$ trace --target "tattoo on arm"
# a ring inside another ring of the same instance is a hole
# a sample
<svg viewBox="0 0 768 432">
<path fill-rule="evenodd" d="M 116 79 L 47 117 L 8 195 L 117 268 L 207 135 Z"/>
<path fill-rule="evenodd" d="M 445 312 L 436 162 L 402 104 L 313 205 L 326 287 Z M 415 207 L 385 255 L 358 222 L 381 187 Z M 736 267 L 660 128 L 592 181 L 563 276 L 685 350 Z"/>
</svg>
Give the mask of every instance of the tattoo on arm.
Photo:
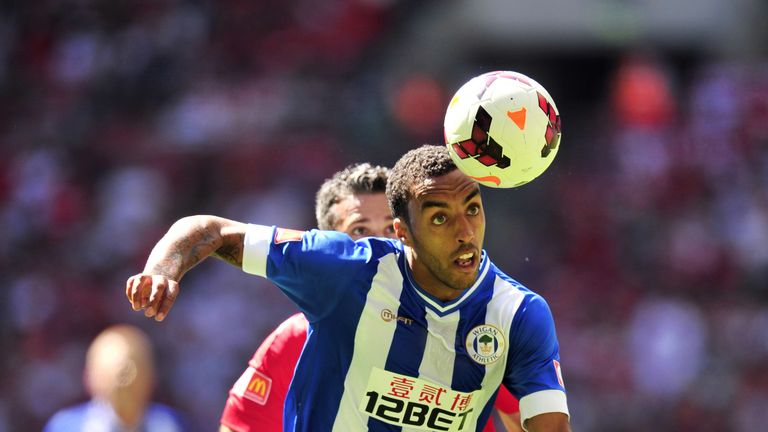
<svg viewBox="0 0 768 432">
<path fill-rule="evenodd" d="M 179 281 L 186 272 L 212 254 L 236 265 L 242 260 L 242 250 L 238 256 L 238 248 L 242 249 L 242 239 L 239 244 L 233 243 L 239 236 L 227 236 L 222 234 L 220 225 L 212 222 L 206 223 L 205 219 L 190 218 L 183 219 L 176 223 L 154 248 L 145 267 L 145 272 L 156 274 L 161 274 L 173 280 Z"/>
<path fill-rule="evenodd" d="M 183 268 L 183 258 L 180 252 L 175 252 L 169 254 L 165 257 L 158 260 L 157 262 L 150 266 L 148 261 L 144 271 L 146 273 L 163 275 L 173 280 L 178 280 L 179 275 L 184 274 L 179 270 Z"/>
<path fill-rule="evenodd" d="M 238 267 L 242 267 L 243 246 L 243 242 L 242 241 L 235 243 L 225 244 L 214 252 L 215 256 L 233 265 Z"/>
</svg>

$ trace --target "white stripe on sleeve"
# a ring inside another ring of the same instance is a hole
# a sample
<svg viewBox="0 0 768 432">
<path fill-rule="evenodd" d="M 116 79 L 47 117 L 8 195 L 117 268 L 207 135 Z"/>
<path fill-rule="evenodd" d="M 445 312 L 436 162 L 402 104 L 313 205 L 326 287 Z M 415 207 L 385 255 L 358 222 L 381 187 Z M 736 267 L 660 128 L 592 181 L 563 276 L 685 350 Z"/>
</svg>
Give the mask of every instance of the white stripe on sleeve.
<svg viewBox="0 0 768 432">
<path fill-rule="evenodd" d="M 244 241 L 243 262 L 242 268 L 244 272 L 259 276 L 266 277 L 266 269 L 267 259 L 274 233 L 274 228 L 269 226 L 249 224 L 246 232 Z"/>
<path fill-rule="evenodd" d="M 529 430 L 525 426 L 525 422 L 529 419 L 540 414 L 555 412 L 562 412 L 569 416 L 566 396 L 564 392 L 559 390 L 543 390 L 525 396 L 519 400 L 519 405 L 521 418 L 521 422 L 525 431 Z"/>
</svg>

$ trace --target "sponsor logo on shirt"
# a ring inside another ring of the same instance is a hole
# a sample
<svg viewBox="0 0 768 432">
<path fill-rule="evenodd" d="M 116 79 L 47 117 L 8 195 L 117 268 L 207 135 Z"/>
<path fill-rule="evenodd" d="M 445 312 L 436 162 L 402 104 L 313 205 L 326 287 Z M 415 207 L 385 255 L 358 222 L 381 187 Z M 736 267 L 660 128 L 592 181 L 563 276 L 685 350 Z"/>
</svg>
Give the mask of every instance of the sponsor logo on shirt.
<svg viewBox="0 0 768 432">
<path fill-rule="evenodd" d="M 293 229 L 277 228 L 275 232 L 274 244 L 280 244 L 285 242 L 294 241 L 300 241 L 302 238 L 305 231 L 295 230 Z"/>
<path fill-rule="evenodd" d="M 475 417 L 479 410 L 477 406 L 478 392 L 467 393 L 455 391 L 448 387 L 422 379 L 394 373 L 373 367 L 364 396 L 358 409 L 365 414 L 390 424 L 406 427 L 410 430 L 441 431 L 457 432 L 475 430 Z"/>
<path fill-rule="evenodd" d="M 466 341 L 466 348 L 468 353 L 473 360 L 479 364 L 486 365 L 494 363 L 504 354 L 505 340 L 503 333 L 499 329 L 491 325 L 485 324 L 476 327 L 471 330 L 467 336 Z"/>
<path fill-rule="evenodd" d="M 232 392 L 256 403 L 262 405 L 266 404 L 270 393 L 272 382 L 271 378 L 257 370 L 250 365 L 248 368 L 238 380 L 233 387 Z"/>
<path fill-rule="evenodd" d="M 413 319 L 401 316 L 397 316 L 395 313 L 388 309 L 382 309 L 380 316 L 385 322 L 398 321 L 408 325 L 413 324 Z"/>
</svg>

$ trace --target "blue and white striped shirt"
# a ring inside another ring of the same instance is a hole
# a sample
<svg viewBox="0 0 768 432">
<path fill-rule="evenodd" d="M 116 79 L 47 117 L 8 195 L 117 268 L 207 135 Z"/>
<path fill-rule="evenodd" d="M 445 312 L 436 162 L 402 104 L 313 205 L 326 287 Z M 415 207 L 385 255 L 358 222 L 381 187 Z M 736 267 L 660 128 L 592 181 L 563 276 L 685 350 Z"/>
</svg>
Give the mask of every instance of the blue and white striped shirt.
<svg viewBox="0 0 768 432">
<path fill-rule="evenodd" d="M 503 383 L 520 401 L 522 421 L 544 412 L 568 412 L 559 365 L 559 350 L 552 315 L 544 299 L 501 272 L 483 252 L 477 281 L 458 298 L 447 302 L 440 301 L 419 287 L 410 274 L 401 242 L 374 237 L 353 241 L 342 233 L 315 230 L 303 232 L 251 224 L 246 234 L 243 271 L 269 278 L 305 313 L 310 323 L 308 338 L 286 400 L 284 428 L 288 431 L 479 431 L 489 418 L 497 388 Z"/>
</svg>

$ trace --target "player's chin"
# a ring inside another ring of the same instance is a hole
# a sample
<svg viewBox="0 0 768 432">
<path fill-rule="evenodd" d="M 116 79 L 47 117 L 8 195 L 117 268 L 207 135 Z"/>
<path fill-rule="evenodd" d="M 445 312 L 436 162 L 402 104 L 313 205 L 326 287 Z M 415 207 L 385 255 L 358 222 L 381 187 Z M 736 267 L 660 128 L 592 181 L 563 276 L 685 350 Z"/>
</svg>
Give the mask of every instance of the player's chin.
<svg viewBox="0 0 768 432">
<path fill-rule="evenodd" d="M 452 275 L 451 280 L 451 287 L 456 290 L 464 290 L 472 286 L 476 280 L 477 276 L 477 271 L 467 271 L 463 268 L 461 271 L 457 271 Z"/>
</svg>

